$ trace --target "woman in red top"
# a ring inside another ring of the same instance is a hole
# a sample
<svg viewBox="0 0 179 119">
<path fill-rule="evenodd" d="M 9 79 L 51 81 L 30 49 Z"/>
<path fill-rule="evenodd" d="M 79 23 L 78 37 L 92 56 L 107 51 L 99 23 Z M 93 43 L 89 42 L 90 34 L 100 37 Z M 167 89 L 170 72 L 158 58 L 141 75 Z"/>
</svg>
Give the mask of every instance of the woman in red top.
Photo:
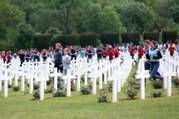
<svg viewBox="0 0 179 119">
<path fill-rule="evenodd" d="M 173 44 L 170 44 L 169 51 L 171 56 L 173 56 L 175 49 L 172 45 Z"/>
<path fill-rule="evenodd" d="M 7 63 L 10 63 L 12 59 L 11 52 L 12 51 L 8 51 L 7 58 Z"/>
<path fill-rule="evenodd" d="M 111 47 L 110 47 L 108 52 L 109 58 L 109 60 L 113 60 L 114 53 L 114 49 Z"/>
<path fill-rule="evenodd" d="M 129 48 L 130 55 L 132 58 L 133 60 L 134 58 L 135 49 L 133 45 L 132 44 Z"/>
<path fill-rule="evenodd" d="M 143 58 L 142 57 L 144 53 L 144 51 L 141 45 L 139 45 L 138 52 L 139 58 Z"/>
<path fill-rule="evenodd" d="M 103 48 L 102 53 L 102 57 L 105 59 L 108 55 L 108 54 L 105 48 Z"/>
<path fill-rule="evenodd" d="M 117 48 L 115 48 L 114 53 L 115 58 L 118 58 L 119 56 L 119 49 Z"/>
<path fill-rule="evenodd" d="M 7 56 L 4 50 L 2 53 L 2 56 L 1 56 L 5 64 Z"/>
</svg>

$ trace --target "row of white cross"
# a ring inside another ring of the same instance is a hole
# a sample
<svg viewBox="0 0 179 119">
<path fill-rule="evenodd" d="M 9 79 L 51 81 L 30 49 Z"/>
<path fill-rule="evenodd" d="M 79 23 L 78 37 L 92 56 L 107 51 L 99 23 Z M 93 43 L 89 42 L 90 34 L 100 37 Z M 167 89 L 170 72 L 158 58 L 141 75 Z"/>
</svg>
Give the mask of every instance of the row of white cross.
<svg viewBox="0 0 179 119">
<path fill-rule="evenodd" d="M 61 77 L 64 81 L 64 85 L 66 89 L 67 87 L 67 97 L 71 96 L 71 82 L 76 80 L 73 79 L 76 79 L 77 91 L 80 91 L 81 82 L 81 78 L 84 74 L 84 85 L 87 86 L 89 81 L 93 82 L 92 83 L 92 94 L 96 96 L 97 90 L 97 80 L 99 80 L 99 89 L 102 89 L 104 84 L 105 86 L 109 80 L 113 83 L 113 92 L 112 101 L 115 102 L 117 101 L 117 93 L 120 92 L 123 85 L 129 74 L 132 67 L 132 59 L 131 59 L 129 54 L 124 54 L 122 53 L 119 57 L 111 61 L 107 60 L 109 59 L 104 59 L 99 61 L 95 60 L 98 59 L 95 57 L 89 61 L 88 62 L 86 58 L 79 58 L 76 60 L 72 60 L 71 63 L 71 69 L 67 70 L 67 74 L 68 75 L 64 76 L 56 70 L 58 69 L 54 67 L 54 63 L 49 59 L 48 58 L 46 62 L 24 62 L 22 66 L 20 68 L 20 61 L 17 57 L 17 59 L 13 59 L 9 64 L 5 63 L 4 64 L 2 60 L 0 60 L 0 91 L 2 91 L 2 82 L 4 82 L 4 97 L 8 97 L 8 84 L 12 84 L 13 81 L 15 86 L 18 86 L 18 80 L 21 80 L 21 91 L 25 91 L 25 82 L 27 81 L 29 84 L 29 94 L 33 94 L 34 89 L 34 82 L 36 83 L 40 83 L 40 100 L 44 100 L 44 91 L 47 87 L 47 82 L 50 78 L 48 77 L 53 77 L 53 87 L 56 92 L 58 89 L 57 82 L 58 84 L 58 77 Z M 122 63 L 122 59 L 123 57 L 123 61 Z"/>
<path fill-rule="evenodd" d="M 170 54 L 167 50 L 165 54 L 163 54 L 163 57 L 164 58 L 160 59 L 160 65 L 159 70 L 160 74 L 164 77 L 163 84 L 164 89 L 167 89 L 167 95 L 169 98 L 172 94 L 172 77 L 174 76 L 178 76 L 179 78 L 179 58 L 177 53 L 176 53 L 172 56 L 170 56 Z M 149 70 L 144 70 L 144 65 L 145 59 L 143 56 L 139 61 L 138 70 L 137 68 L 136 77 L 138 79 L 140 79 L 140 97 L 143 101 L 145 98 L 145 79 L 150 77 Z"/>
</svg>

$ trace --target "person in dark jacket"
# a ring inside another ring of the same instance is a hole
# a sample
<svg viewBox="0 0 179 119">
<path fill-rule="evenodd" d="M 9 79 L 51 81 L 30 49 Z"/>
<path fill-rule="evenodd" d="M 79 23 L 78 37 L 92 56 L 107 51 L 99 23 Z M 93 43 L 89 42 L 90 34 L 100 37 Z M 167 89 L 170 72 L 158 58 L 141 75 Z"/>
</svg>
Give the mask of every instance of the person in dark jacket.
<svg viewBox="0 0 179 119">
<path fill-rule="evenodd" d="M 22 65 L 25 60 L 25 54 L 23 50 L 20 50 L 20 52 L 19 56 L 21 63 L 21 67 Z"/>
<path fill-rule="evenodd" d="M 62 53 L 63 55 L 62 50 L 62 45 L 60 43 L 56 43 L 55 47 L 56 49 L 54 55 L 54 60 L 55 66 L 53 67 L 56 67 L 59 72 L 60 69 L 61 73 L 63 71 L 62 60 Z"/>
<path fill-rule="evenodd" d="M 151 75 L 154 80 L 158 79 L 163 80 L 163 78 L 158 71 L 160 64 L 159 66 L 160 62 L 159 64 L 161 57 L 162 59 L 162 54 L 161 53 L 158 49 L 157 46 L 157 42 L 156 41 L 152 41 L 150 44 L 151 49 L 150 47 L 148 54 L 146 54 L 147 59 L 150 60 L 151 70 Z"/>
</svg>

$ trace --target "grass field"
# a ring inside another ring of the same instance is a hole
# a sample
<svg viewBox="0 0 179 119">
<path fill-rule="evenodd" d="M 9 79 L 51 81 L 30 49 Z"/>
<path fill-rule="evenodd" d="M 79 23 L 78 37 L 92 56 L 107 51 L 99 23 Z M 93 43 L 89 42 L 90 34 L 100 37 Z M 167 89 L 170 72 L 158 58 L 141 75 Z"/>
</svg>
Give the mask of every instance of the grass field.
<svg viewBox="0 0 179 119">
<path fill-rule="evenodd" d="M 2 93 L 0 96 L 0 119 L 179 119 L 179 96 L 176 95 L 172 97 L 168 98 L 166 96 L 161 98 L 148 98 L 145 100 L 139 100 L 139 96 L 134 100 L 120 100 L 122 99 L 126 99 L 126 95 L 124 93 L 124 88 L 121 94 L 120 92 L 118 96 L 119 100 L 118 103 L 102 103 L 104 104 L 97 103 L 97 96 L 90 95 L 86 96 L 82 96 L 79 92 L 73 92 L 71 97 L 57 98 L 53 98 L 51 94 L 45 94 L 45 101 L 32 100 L 33 98 L 31 95 L 25 94 L 21 91 L 15 92 L 10 89 L 8 98 L 4 98 Z M 152 89 L 148 80 L 147 85 L 146 96 L 149 96 Z M 177 93 L 175 88 L 173 86 L 173 94 Z M 109 99 L 111 96 L 109 93 Z"/>
</svg>

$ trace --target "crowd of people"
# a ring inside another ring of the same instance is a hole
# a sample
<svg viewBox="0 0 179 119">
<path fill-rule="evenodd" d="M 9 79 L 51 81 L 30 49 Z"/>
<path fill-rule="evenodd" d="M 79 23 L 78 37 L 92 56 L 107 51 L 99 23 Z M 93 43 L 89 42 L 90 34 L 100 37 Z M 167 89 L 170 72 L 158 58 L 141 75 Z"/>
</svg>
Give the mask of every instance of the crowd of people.
<svg viewBox="0 0 179 119">
<path fill-rule="evenodd" d="M 174 54 L 174 51 L 177 51 L 179 55 L 179 44 L 178 40 L 174 45 L 171 41 L 169 41 L 165 44 L 163 44 L 159 45 L 156 41 L 145 40 L 144 42 L 137 46 L 135 46 L 131 43 L 127 43 L 120 47 L 116 45 L 112 46 L 113 45 L 102 45 L 99 47 L 95 48 L 92 46 L 88 46 L 85 48 L 75 48 L 72 46 L 68 46 L 64 48 L 63 47 L 60 43 L 56 43 L 55 48 L 55 50 L 53 47 L 49 47 L 49 49 L 44 49 L 40 51 L 35 48 L 31 49 L 30 51 L 28 50 L 21 50 L 18 52 L 7 51 L 9 52 L 2 51 L 1 58 L 2 58 L 4 62 L 10 63 L 13 57 L 15 58 L 19 57 L 22 65 L 25 60 L 28 61 L 38 61 L 43 60 L 44 62 L 46 61 L 48 57 L 52 59 L 55 65 L 59 71 L 63 72 L 64 75 L 67 74 L 67 69 L 71 68 L 70 67 L 70 61 L 75 59 L 76 61 L 77 57 L 82 57 L 80 58 L 86 57 L 88 60 L 93 58 L 96 54 L 98 60 L 105 59 L 108 57 L 109 60 L 113 60 L 114 58 L 118 58 L 120 54 L 120 52 L 129 52 L 130 55 L 133 60 L 137 63 L 135 58 L 134 57 L 137 52 L 138 56 L 138 59 L 142 58 L 142 55 L 146 57 L 145 65 L 145 69 L 147 70 L 151 69 L 151 75 L 155 81 L 155 79 L 163 79 L 159 73 L 158 71 L 159 65 L 159 59 L 162 58 L 162 54 L 165 54 L 166 50 L 169 50 L 171 56 L 175 55 Z"/>
</svg>

